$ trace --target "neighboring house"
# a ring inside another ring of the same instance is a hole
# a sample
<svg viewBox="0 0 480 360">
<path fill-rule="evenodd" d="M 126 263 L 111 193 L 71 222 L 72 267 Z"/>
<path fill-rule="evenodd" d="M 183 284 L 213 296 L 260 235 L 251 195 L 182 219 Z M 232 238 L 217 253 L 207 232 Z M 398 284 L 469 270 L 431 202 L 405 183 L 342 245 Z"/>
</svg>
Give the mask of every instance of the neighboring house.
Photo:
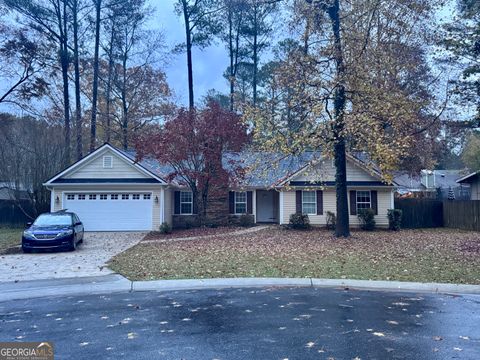
<svg viewBox="0 0 480 360">
<path fill-rule="evenodd" d="M 452 190 L 457 200 L 468 199 L 470 196 L 470 186 L 467 184 L 459 184 L 456 180 L 464 174 L 464 170 L 421 170 L 420 175 L 418 176 L 412 176 L 405 172 L 396 172 L 394 175 L 394 180 L 398 185 L 396 189 L 398 195 L 402 197 L 419 197 L 437 199 L 443 200 L 448 198 L 449 191 Z"/>
<path fill-rule="evenodd" d="M 166 181 L 169 168 L 152 159 L 135 162 L 135 153 L 118 149 L 106 143 L 96 150 L 47 181 L 44 185 L 51 191 L 51 211 L 66 209 L 76 212 L 84 223 L 86 231 L 145 230 L 158 230 L 161 223 L 166 222 L 176 227 L 186 219 L 195 219 L 195 206 L 192 194 L 187 187 L 181 186 L 179 181 Z M 312 225 L 326 225 L 326 211 L 336 213 L 335 169 L 330 159 L 315 159 L 308 153 L 296 158 L 283 156 L 264 161 L 265 154 L 257 154 L 253 156 L 261 166 L 253 168 L 251 160 L 245 162 L 251 170 L 240 185 L 229 191 L 227 211 L 230 218 L 236 218 L 245 213 L 251 214 L 256 223 L 272 223 L 287 224 L 291 214 L 300 211 L 309 215 Z M 347 182 L 349 201 L 350 225 L 359 226 L 358 209 L 374 208 L 377 226 L 388 227 L 387 210 L 393 208 L 393 196 L 394 186 L 384 183 L 377 171 L 367 167 L 365 163 L 352 155 L 347 155 Z M 245 154 L 230 155 L 253 159 Z"/>
<path fill-rule="evenodd" d="M 470 200 L 480 200 L 480 170 L 479 170 L 463 177 L 457 180 L 457 183 L 462 184 L 469 184 L 470 186 Z"/>
<path fill-rule="evenodd" d="M 28 192 L 24 186 L 22 185 L 17 188 L 16 189 L 15 184 L 8 182 L 1 182 L 0 180 L 0 201 L 11 201 L 18 200 L 16 201 L 29 200 L 30 198 Z"/>
</svg>

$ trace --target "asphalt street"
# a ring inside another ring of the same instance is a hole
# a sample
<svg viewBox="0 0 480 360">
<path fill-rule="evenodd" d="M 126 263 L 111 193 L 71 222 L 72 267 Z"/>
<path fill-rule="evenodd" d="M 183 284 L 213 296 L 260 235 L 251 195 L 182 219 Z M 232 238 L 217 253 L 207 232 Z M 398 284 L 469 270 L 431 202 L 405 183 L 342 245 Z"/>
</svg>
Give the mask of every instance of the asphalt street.
<svg viewBox="0 0 480 360">
<path fill-rule="evenodd" d="M 70 296 L 8 301 L 0 303 L 0 341 L 53 341 L 55 348 L 55 359 L 317 359 L 480 359 L 480 296 L 472 295 L 464 296 L 415 293 L 342 290 L 341 289 L 309 288 L 248 288 L 213 290 L 120 293 L 107 295 Z"/>
</svg>

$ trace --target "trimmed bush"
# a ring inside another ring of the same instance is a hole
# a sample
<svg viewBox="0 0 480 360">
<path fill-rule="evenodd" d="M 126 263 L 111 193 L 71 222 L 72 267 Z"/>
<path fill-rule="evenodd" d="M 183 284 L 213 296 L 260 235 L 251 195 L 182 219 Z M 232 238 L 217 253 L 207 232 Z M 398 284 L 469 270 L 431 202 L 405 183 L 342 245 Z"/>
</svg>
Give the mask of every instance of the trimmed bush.
<svg viewBox="0 0 480 360">
<path fill-rule="evenodd" d="M 401 227 L 402 211 L 401 209 L 388 209 L 387 214 L 389 222 L 389 229 L 395 231 L 399 231 Z"/>
<path fill-rule="evenodd" d="M 335 213 L 328 211 L 326 213 L 326 228 L 330 230 L 334 230 L 336 226 L 336 217 Z"/>
<path fill-rule="evenodd" d="M 363 209 L 359 209 L 358 211 L 358 215 L 357 215 L 360 221 L 361 227 L 364 230 L 371 231 L 375 229 L 375 227 L 376 223 L 374 218 L 375 214 L 374 210 L 370 208 L 367 208 Z"/>
<path fill-rule="evenodd" d="M 309 218 L 307 214 L 297 213 L 295 213 L 290 215 L 289 223 L 289 227 L 293 229 L 305 230 L 310 228 L 310 223 Z"/>
<path fill-rule="evenodd" d="M 159 232 L 162 234 L 170 234 L 172 230 L 170 225 L 168 223 L 164 222 L 160 225 Z"/>
<path fill-rule="evenodd" d="M 252 227 L 254 224 L 254 219 L 252 215 L 250 214 L 242 214 L 239 218 L 239 225 L 242 227 Z"/>
</svg>

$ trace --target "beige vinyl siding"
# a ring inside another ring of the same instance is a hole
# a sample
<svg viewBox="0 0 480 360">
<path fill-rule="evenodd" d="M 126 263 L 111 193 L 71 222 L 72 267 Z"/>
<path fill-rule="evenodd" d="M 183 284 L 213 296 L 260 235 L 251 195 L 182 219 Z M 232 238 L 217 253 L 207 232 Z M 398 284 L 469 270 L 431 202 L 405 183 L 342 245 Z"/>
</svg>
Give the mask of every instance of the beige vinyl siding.
<svg viewBox="0 0 480 360">
<path fill-rule="evenodd" d="M 53 200 L 53 204 L 52 203 L 51 206 L 51 211 L 56 212 L 54 211 L 58 211 L 62 209 L 62 202 L 63 196 L 62 191 L 58 190 L 52 189 L 52 195 L 51 199 Z M 59 200 L 57 203 L 57 195 Z M 52 206 L 52 204 L 53 205 L 53 209 Z"/>
<path fill-rule="evenodd" d="M 299 175 L 292 179 L 292 181 L 335 181 L 335 169 L 331 160 L 325 159 L 315 166 L 307 168 L 304 172 L 300 173 Z M 378 181 L 379 179 L 372 176 L 368 172 L 356 165 L 349 161 L 347 161 L 347 177 L 348 181 Z"/>
<path fill-rule="evenodd" d="M 157 231 L 158 231 L 161 223 L 161 189 L 156 189 L 152 190 L 152 207 L 153 205 L 152 214 L 152 230 Z M 158 197 L 158 203 L 154 200 Z"/>
<path fill-rule="evenodd" d="M 63 200 L 66 193 L 103 193 L 101 192 L 109 193 L 116 192 L 123 193 L 127 192 L 136 193 L 140 192 L 151 193 L 152 205 L 152 230 L 158 230 L 161 223 L 160 198 L 161 200 L 161 186 L 137 186 L 133 187 L 124 185 L 105 185 L 101 187 L 97 185 L 78 185 L 80 186 L 56 187 L 52 189 L 53 195 L 51 199 L 53 200 L 53 209 L 51 206 L 51 210 L 58 211 L 63 209 Z M 168 213 L 169 204 L 166 197 L 165 208 Z M 158 203 L 154 201 L 157 196 L 159 200 Z M 58 204 L 56 200 L 57 195 L 59 199 Z M 171 220 L 171 214 L 170 216 L 170 222 Z"/>
<path fill-rule="evenodd" d="M 313 225 L 317 225 L 322 226 L 326 225 L 326 212 L 328 211 L 336 213 L 336 195 L 334 189 L 325 189 L 323 192 L 323 215 L 309 215 L 310 223 Z M 387 227 L 388 225 L 387 210 L 391 208 L 391 189 L 377 189 L 378 214 L 375 218 L 377 226 L 382 227 Z M 296 212 L 296 196 L 295 191 L 285 191 L 283 197 L 283 216 L 282 223 L 288 224 L 290 215 Z M 355 227 L 359 227 L 359 221 L 357 215 L 350 215 L 349 218 L 350 226 Z M 361 189 L 349 188 L 349 190 L 364 190 L 366 189 Z"/>
<path fill-rule="evenodd" d="M 150 177 L 138 169 L 133 165 L 113 152 L 108 149 L 106 149 L 84 164 L 62 177 L 65 178 L 142 178 L 148 178 Z M 112 168 L 103 168 L 103 156 L 112 156 L 113 165 Z"/>
</svg>

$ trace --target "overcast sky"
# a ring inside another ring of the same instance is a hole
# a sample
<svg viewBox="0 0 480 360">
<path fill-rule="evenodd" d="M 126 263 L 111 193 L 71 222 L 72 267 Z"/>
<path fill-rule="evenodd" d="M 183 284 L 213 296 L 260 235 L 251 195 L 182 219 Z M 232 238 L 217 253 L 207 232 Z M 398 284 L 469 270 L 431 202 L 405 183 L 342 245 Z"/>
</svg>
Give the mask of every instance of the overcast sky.
<svg viewBox="0 0 480 360">
<path fill-rule="evenodd" d="M 210 88 L 222 92 L 227 92 L 227 84 L 225 79 L 222 75 L 228 64 L 228 59 L 225 47 L 217 39 L 217 43 L 203 50 L 194 47 L 193 54 L 193 64 L 194 92 L 196 105 Z M 175 45 L 184 41 L 185 35 L 184 26 L 181 18 L 174 13 L 174 4 L 177 0 L 149 0 L 150 4 L 156 9 L 154 16 L 150 20 L 150 27 L 162 30 L 165 35 L 167 49 L 171 50 Z M 170 86 L 174 91 L 178 102 L 184 105 L 188 105 L 188 85 L 186 61 L 186 53 L 169 55 L 169 60 L 165 70 L 167 75 L 168 82 Z"/>
</svg>

